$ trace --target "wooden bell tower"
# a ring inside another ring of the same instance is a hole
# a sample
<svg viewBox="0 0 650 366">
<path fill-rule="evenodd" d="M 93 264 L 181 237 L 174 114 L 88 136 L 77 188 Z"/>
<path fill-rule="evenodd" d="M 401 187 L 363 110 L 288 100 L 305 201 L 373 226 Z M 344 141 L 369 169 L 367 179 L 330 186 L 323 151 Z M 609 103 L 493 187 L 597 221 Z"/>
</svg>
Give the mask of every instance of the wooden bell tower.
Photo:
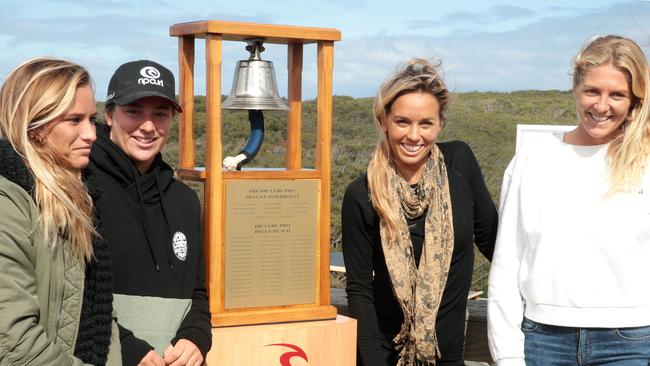
<svg viewBox="0 0 650 366">
<path fill-rule="evenodd" d="M 179 102 L 183 109 L 180 119 L 180 158 L 178 177 L 201 184 L 203 188 L 206 270 L 212 324 L 216 327 L 239 325 L 329 319 L 336 318 L 336 309 L 330 305 L 329 256 L 330 226 L 332 88 L 334 42 L 341 39 L 340 31 L 332 29 L 257 24 L 211 20 L 177 24 L 170 27 L 170 35 L 179 39 Z M 284 166 L 273 169 L 245 169 L 241 171 L 223 171 L 221 91 L 222 47 L 223 41 L 243 41 L 252 38 L 261 38 L 266 43 L 287 45 L 288 101 L 290 109 L 287 120 L 286 158 Z M 301 154 L 301 133 L 303 44 L 317 43 L 317 67 L 318 79 L 315 163 L 314 169 L 303 168 Z M 206 82 L 206 163 L 204 168 L 195 166 L 194 138 L 193 134 L 195 41 L 198 37 L 205 40 Z M 277 274 L 264 273 L 263 258 L 254 259 L 261 249 L 276 244 L 280 251 L 299 247 L 305 250 L 303 272 L 293 274 L 286 264 L 278 263 L 277 271 L 286 271 L 284 279 L 277 275 L 288 295 L 280 298 L 262 295 L 265 291 L 256 282 Z M 255 224 L 287 228 L 284 233 L 257 233 Z M 259 216 L 256 211 L 267 209 L 269 205 L 281 206 L 279 215 Z M 296 296 L 291 287 L 291 280 L 308 282 Z M 254 195 L 250 192 L 294 192 L 286 195 Z M 253 210 L 243 209 L 252 205 L 262 205 Z M 271 202 L 276 196 L 279 201 Z"/>
</svg>

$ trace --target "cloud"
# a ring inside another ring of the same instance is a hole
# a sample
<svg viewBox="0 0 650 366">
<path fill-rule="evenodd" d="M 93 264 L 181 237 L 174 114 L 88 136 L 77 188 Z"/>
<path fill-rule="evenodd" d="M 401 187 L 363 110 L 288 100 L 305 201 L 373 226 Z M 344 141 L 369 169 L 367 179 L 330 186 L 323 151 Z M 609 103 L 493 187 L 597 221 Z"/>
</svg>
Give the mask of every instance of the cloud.
<svg viewBox="0 0 650 366">
<path fill-rule="evenodd" d="M 169 36 L 169 25 L 192 20 L 217 17 L 218 8 L 197 6 L 190 10 L 180 10 L 172 1 L 158 2 L 155 7 L 129 0 L 110 0 L 75 2 L 65 0 L 52 4 L 48 2 L 37 1 L 20 6 L 10 0 L 8 12 L 0 12 L 0 83 L 15 66 L 28 59 L 40 56 L 52 56 L 71 60 L 87 67 L 95 80 L 97 98 L 102 100 L 110 77 L 115 69 L 122 63 L 136 59 L 153 59 L 174 70 L 178 69 L 177 38 Z M 198 38 L 196 42 L 197 93 L 205 94 L 204 60 L 202 55 L 204 42 Z M 221 11 L 218 15 L 234 21 L 272 23 L 263 13 L 233 14 Z M 242 52 L 229 52 L 232 57 L 224 56 L 224 61 L 245 56 Z M 224 50 L 235 50 L 224 45 Z"/>
<path fill-rule="evenodd" d="M 435 19 L 415 19 L 406 23 L 406 29 L 418 30 L 425 28 L 439 28 L 447 30 L 447 32 L 457 32 L 462 30 L 462 33 L 467 33 L 485 31 L 485 26 L 503 26 L 505 22 L 519 21 L 528 19 L 532 20 L 536 14 L 536 12 L 527 8 L 517 6 L 505 5 L 495 5 L 482 12 L 456 11 L 446 14 L 435 14 L 439 17 Z"/>
<path fill-rule="evenodd" d="M 383 22 L 374 28 L 368 26 L 376 20 L 363 17 L 391 10 L 385 6 L 359 0 L 353 6 L 364 7 L 364 11 L 343 12 L 346 5 L 339 0 L 332 7 L 316 2 L 306 5 L 312 10 L 321 9 L 320 15 L 309 12 L 301 18 L 297 12 L 280 15 L 285 8 L 296 6 L 298 0 L 274 0 L 272 5 L 256 10 L 244 9 L 236 11 L 215 7 L 211 1 L 193 1 L 190 6 L 169 0 L 159 1 L 155 7 L 133 0 L 98 0 L 81 2 L 65 0 L 54 3 L 42 1 L 24 2 L 9 0 L 0 14 L 0 82 L 13 67 L 32 56 L 47 55 L 71 59 L 88 67 L 96 82 L 98 99 L 102 100 L 111 74 L 122 63 L 133 59 L 152 58 L 177 71 L 177 39 L 168 35 L 170 24 L 201 19 L 225 19 L 248 22 L 336 27 L 339 21 L 327 18 L 326 10 L 341 13 L 343 41 L 335 43 L 334 94 L 361 97 L 373 96 L 378 86 L 395 68 L 397 64 L 411 57 L 441 57 L 445 68 L 448 85 L 457 91 L 485 90 L 502 91 L 525 89 L 569 89 L 570 60 L 584 42 L 596 34 L 616 33 L 630 37 L 643 45 L 647 55 L 650 42 L 650 3 L 633 0 L 607 6 L 580 8 L 575 6 L 533 7 L 505 5 L 493 6 L 481 11 L 428 12 L 435 15 L 426 19 L 421 15 L 427 11 L 411 12 L 405 19 L 396 8 L 393 22 Z M 222 85 L 224 94 L 229 92 L 236 61 L 247 57 L 242 42 L 223 42 Z M 304 50 L 303 93 L 304 98 L 315 98 L 317 81 L 315 45 L 307 45 Z M 263 58 L 274 62 L 281 95 L 286 96 L 286 47 L 269 44 Z M 204 41 L 196 40 L 195 94 L 205 94 L 205 76 Z"/>
<path fill-rule="evenodd" d="M 517 6 L 505 5 L 496 5 L 489 9 L 489 16 L 496 20 L 507 20 L 533 16 L 536 12 L 527 8 Z"/>
<path fill-rule="evenodd" d="M 594 36 L 612 33 L 623 35 L 636 40 L 643 48 L 647 56 L 650 53 L 650 6 L 646 3 L 634 2 L 597 9 L 582 10 L 578 12 L 574 9 L 554 9 L 553 13 L 563 14 L 557 17 L 545 16 L 511 30 L 479 32 L 475 30 L 435 36 L 417 35 L 378 35 L 346 40 L 337 45 L 335 69 L 335 92 L 341 94 L 343 90 L 354 96 L 373 96 L 380 82 L 393 72 L 397 64 L 411 57 L 440 57 L 443 61 L 448 86 L 457 91 L 507 91 L 527 89 L 553 89 L 568 90 L 571 86 L 571 59 L 586 40 Z M 544 14 L 551 14 L 551 10 L 545 10 Z"/>
</svg>

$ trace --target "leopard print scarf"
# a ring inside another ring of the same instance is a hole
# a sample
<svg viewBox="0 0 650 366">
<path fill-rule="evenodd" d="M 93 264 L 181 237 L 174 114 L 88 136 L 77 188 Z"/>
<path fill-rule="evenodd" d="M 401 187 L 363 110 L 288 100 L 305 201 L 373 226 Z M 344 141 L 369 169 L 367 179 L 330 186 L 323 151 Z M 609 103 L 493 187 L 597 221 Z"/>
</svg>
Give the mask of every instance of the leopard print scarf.
<svg viewBox="0 0 650 366">
<path fill-rule="evenodd" d="M 453 220 L 447 174 L 443 156 L 438 147 L 434 145 L 415 193 L 405 179 L 400 176 L 392 165 L 389 174 L 389 185 L 392 209 L 401 211 L 401 221 L 399 230 L 394 240 L 390 241 L 385 223 L 380 220 L 380 231 L 382 246 L 394 293 L 405 316 L 400 331 L 394 339 L 397 348 L 400 352 L 397 366 L 434 365 L 440 356 L 435 328 L 437 314 L 448 275 L 454 244 Z M 426 212 L 425 233 L 422 253 L 418 268 L 416 267 L 408 225 L 405 216 L 413 220 Z"/>
</svg>

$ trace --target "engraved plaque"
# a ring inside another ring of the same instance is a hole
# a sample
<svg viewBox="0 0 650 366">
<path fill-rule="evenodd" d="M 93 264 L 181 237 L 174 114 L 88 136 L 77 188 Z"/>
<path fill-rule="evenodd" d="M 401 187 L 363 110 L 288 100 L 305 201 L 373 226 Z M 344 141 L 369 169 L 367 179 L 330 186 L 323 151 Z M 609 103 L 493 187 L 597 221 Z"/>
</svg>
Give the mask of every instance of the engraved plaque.
<svg viewBox="0 0 650 366">
<path fill-rule="evenodd" d="M 247 180 L 227 181 L 225 189 L 225 263 L 225 309 L 229 309 L 317 303 L 316 288 L 318 233 L 318 199 L 320 192 L 320 181 L 315 180 Z"/>
</svg>

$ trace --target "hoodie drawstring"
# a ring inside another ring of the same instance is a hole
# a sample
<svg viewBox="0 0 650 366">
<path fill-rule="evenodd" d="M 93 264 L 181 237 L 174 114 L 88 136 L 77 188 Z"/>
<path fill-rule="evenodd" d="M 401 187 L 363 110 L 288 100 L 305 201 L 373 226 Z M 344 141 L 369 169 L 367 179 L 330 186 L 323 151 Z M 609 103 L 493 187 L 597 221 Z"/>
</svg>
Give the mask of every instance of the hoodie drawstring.
<svg viewBox="0 0 650 366">
<path fill-rule="evenodd" d="M 167 212 L 163 198 L 162 191 L 160 187 L 159 178 L 157 174 L 155 177 L 155 181 L 158 192 L 159 197 L 162 211 L 165 222 L 166 233 L 168 239 L 173 241 L 170 224 L 169 223 Z M 172 250 L 171 246 L 167 244 L 166 246 L 167 248 L 166 252 L 167 256 L 167 261 L 171 271 L 174 271 L 174 267 L 172 262 L 170 258 L 170 251 Z"/>
<path fill-rule="evenodd" d="M 134 174 L 136 190 L 138 198 L 139 206 L 140 210 L 141 224 L 145 234 L 145 237 L 152 260 L 157 272 L 161 271 L 155 257 L 151 241 L 150 230 L 146 216 L 144 206 L 140 184 L 139 173 L 134 166 Z"/>
</svg>

